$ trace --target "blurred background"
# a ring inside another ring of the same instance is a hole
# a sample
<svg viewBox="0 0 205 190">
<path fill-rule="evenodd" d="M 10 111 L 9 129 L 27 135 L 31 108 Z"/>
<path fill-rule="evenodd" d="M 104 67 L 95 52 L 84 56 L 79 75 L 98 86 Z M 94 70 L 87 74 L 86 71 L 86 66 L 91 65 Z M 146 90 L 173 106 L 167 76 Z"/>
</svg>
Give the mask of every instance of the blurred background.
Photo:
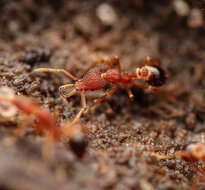
<svg viewBox="0 0 205 190">
<path fill-rule="evenodd" d="M 33 74 L 33 70 L 40 67 L 62 68 L 81 78 L 89 68 L 101 58 L 108 58 L 114 55 L 119 55 L 122 69 L 129 72 L 133 72 L 135 68 L 141 65 L 146 56 L 150 56 L 160 61 L 160 65 L 167 73 L 167 82 L 160 90 L 160 95 L 144 90 L 132 88 L 136 100 L 131 103 L 124 89 L 120 89 L 117 93 L 97 106 L 87 115 L 83 117 L 82 122 L 88 130 L 89 149 L 83 162 L 78 162 L 69 150 L 64 149 L 56 150 L 55 161 L 48 163 L 41 157 L 42 137 L 27 134 L 9 149 L 3 145 L 4 138 L 11 135 L 14 128 L 24 120 L 17 118 L 11 120 L 0 117 L 0 132 L 2 139 L 0 150 L 0 189 L 85 189 L 138 189 L 147 190 L 190 189 L 195 185 L 193 181 L 198 175 L 197 169 L 182 159 L 166 160 L 160 161 L 149 156 L 151 151 L 158 150 L 163 154 L 173 154 L 180 150 L 184 150 L 188 144 L 199 142 L 201 134 L 205 132 L 205 27 L 204 22 L 205 0 L 109 0 L 105 1 L 101 0 L 0 0 L 0 86 L 10 86 L 18 94 L 29 96 L 54 112 L 59 111 L 59 123 L 74 117 L 81 105 L 79 95 L 66 101 L 59 97 L 58 86 L 71 82 L 71 80 L 59 74 Z M 89 104 L 94 96 L 90 95 L 88 99 Z"/>
</svg>

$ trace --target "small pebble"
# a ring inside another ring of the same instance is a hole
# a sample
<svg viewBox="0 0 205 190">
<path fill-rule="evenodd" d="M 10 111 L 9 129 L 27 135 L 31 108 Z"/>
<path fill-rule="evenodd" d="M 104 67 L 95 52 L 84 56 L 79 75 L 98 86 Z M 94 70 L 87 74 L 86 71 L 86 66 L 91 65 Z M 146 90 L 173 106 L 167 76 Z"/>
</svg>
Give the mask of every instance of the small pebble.
<svg viewBox="0 0 205 190">
<path fill-rule="evenodd" d="M 191 129 L 195 126 L 197 122 L 196 121 L 196 115 L 193 113 L 189 113 L 186 118 L 185 121 L 187 126 Z"/>
<path fill-rule="evenodd" d="M 188 19 L 187 23 L 188 21 L 188 26 L 192 28 L 194 28 L 201 27 L 203 24 L 203 15 L 201 10 L 196 8 L 195 8 L 193 9 L 192 9 L 189 16 L 188 15 Z"/>
<path fill-rule="evenodd" d="M 85 15 L 80 15 L 76 16 L 73 20 L 73 22 L 76 28 L 85 35 L 88 35 L 92 33 L 93 28 L 92 21 L 88 18 L 90 17 L 86 17 Z"/>
<path fill-rule="evenodd" d="M 11 98 L 15 96 L 15 93 L 14 92 L 11 88 L 4 86 L 0 88 L 0 96 L 6 96 L 7 98 Z"/>
<path fill-rule="evenodd" d="M 170 154 L 174 154 L 175 150 L 176 149 L 172 148 L 169 150 Z"/>
<path fill-rule="evenodd" d="M 14 97 L 14 95 L 15 95 L 13 90 L 11 88 L 7 87 L 1 87 L 0 89 L 0 115 L 4 117 L 14 117 L 12 116 L 16 115 L 17 111 L 17 108 L 10 103 L 8 102 L 6 102 L 3 100 L 2 99 L 6 98 L 10 98 L 9 99 Z M 1 96 L 3 98 L 1 99 Z"/>
<path fill-rule="evenodd" d="M 22 61 L 30 65 L 33 65 L 38 62 L 47 62 L 49 61 L 51 56 L 51 52 L 50 50 L 45 48 L 44 49 L 38 48 L 40 49 L 32 49 L 28 51 L 26 51 L 24 56 L 22 57 Z"/>
<path fill-rule="evenodd" d="M 187 3 L 183 0 L 174 0 L 173 3 L 174 9 L 179 16 L 187 16 L 189 14 L 190 10 L 190 9 Z"/>
<path fill-rule="evenodd" d="M 117 15 L 115 11 L 112 6 L 106 3 L 102 3 L 104 4 L 100 4 L 97 8 L 96 13 L 98 17 L 104 25 L 110 26 L 115 24 L 117 20 Z"/>
<path fill-rule="evenodd" d="M 147 181 L 146 180 L 142 180 L 138 183 L 140 183 L 140 186 L 142 190 L 154 190 L 153 186 Z"/>
</svg>

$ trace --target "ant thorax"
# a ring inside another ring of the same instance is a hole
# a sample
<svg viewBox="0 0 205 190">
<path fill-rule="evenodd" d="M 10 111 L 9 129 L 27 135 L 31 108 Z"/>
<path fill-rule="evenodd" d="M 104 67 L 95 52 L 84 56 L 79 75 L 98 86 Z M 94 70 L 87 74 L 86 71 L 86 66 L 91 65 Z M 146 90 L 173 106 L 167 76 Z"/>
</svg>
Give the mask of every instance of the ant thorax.
<svg viewBox="0 0 205 190">
<path fill-rule="evenodd" d="M 110 69 L 106 72 L 101 74 L 101 77 L 105 80 L 111 83 L 116 83 L 120 82 L 121 76 L 120 72 L 118 70 L 114 69 Z"/>
</svg>

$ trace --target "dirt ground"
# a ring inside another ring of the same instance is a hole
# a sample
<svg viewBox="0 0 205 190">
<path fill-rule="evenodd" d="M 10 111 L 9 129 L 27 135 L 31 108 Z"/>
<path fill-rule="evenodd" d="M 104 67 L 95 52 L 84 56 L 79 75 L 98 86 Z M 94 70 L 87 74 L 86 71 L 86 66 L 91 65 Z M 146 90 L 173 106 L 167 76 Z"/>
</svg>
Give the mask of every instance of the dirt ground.
<svg viewBox="0 0 205 190">
<path fill-rule="evenodd" d="M 58 86 L 73 82 L 63 74 L 49 73 L 36 73 L 32 71 L 39 67 L 62 68 L 81 78 L 97 59 L 116 55 L 120 57 L 122 69 L 132 73 L 148 55 L 161 61 L 160 66 L 167 72 L 168 78 L 166 84 L 160 88 L 160 94 L 132 87 L 136 99 L 131 103 L 125 90 L 121 87 L 116 93 L 97 105 L 87 114 L 82 117 L 81 124 L 87 128 L 88 147 L 83 159 L 79 161 L 70 149 L 55 144 L 50 147 L 46 147 L 47 151 L 53 153 L 52 159 L 46 159 L 43 151 L 46 145 L 42 136 L 34 134 L 29 126 L 23 136 L 10 146 L 6 142 L 8 138 L 13 136 L 13 132 L 19 124 L 24 122 L 25 115 L 19 112 L 17 116 L 10 118 L 0 117 L 0 190 L 39 190 L 68 189 L 77 190 L 81 189 L 148 190 L 200 189 L 204 189 L 203 184 L 194 183 L 195 179 L 205 179 L 200 172 L 188 161 L 180 157 L 169 159 L 160 159 L 152 156 L 152 152 L 164 155 L 172 155 L 181 150 L 185 150 L 190 143 L 201 142 L 200 136 L 205 130 L 205 29 L 203 21 L 204 1 L 142 0 L 112 0 L 108 1 L 96 0 L 58 0 L 24 0 L 20 1 L 8 0 L 0 0 L 0 86 L 10 86 L 15 92 L 32 98 L 53 112 L 59 111 L 58 123 L 72 120 L 81 107 L 80 96 L 76 95 L 64 101 L 60 96 Z M 92 92 L 87 95 L 88 105 L 96 97 L 101 95 L 106 91 L 102 91 L 98 93 Z M 107 18 L 104 12 L 107 7 L 111 13 Z M 197 162 L 199 167 L 203 163 Z"/>
</svg>

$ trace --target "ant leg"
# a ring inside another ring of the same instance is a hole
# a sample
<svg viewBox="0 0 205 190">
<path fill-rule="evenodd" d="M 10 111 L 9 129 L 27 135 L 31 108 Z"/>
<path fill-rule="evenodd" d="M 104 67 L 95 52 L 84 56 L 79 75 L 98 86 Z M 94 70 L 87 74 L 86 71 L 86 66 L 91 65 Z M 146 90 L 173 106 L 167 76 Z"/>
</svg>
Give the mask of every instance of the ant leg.
<svg viewBox="0 0 205 190">
<path fill-rule="evenodd" d="M 81 100 L 82 108 L 81 109 L 74 119 L 71 124 L 72 125 L 76 123 L 77 123 L 81 116 L 85 111 L 86 107 L 86 102 L 85 91 L 81 91 Z"/>
<path fill-rule="evenodd" d="M 73 84 L 65 84 L 67 85 L 60 86 L 59 89 L 61 96 L 66 99 L 67 98 L 69 98 L 77 93 L 77 90 L 75 89 L 73 89 L 70 93 L 66 94 L 64 93 L 65 89 L 69 88 L 73 88 L 76 86 Z"/>
<path fill-rule="evenodd" d="M 144 66 L 151 62 L 152 65 L 155 66 L 159 66 L 159 63 L 155 60 L 148 56 L 147 56 L 143 64 L 143 66 Z"/>
<path fill-rule="evenodd" d="M 135 100 L 134 99 L 134 96 L 132 92 L 125 83 L 124 85 L 123 83 L 123 85 L 125 88 L 128 94 L 131 101 Z"/>
<path fill-rule="evenodd" d="M 63 69 L 59 69 L 45 68 L 37 68 L 39 69 L 35 69 L 34 72 L 61 72 L 68 76 L 70 78 L 76 81 L 80 80 L 79 79 L 71 74 L 67 71 Z"/>
<path fill-rule="evenodd" d="M 120 63 L 119 58 L 118 56 L 114 56 L 111 58 L 111 62 L 113 66 L 116 65 L 117 65 L 119 72 L 121 72 L 121 67 Z"/>
<path fill-rule="evenodd" d="M 152 151 L 151 156 L 156 158 L 160 160 L 169 159 L 173 159 L 177 156 L 173 155 L 164 155 L 153 152 Z"/>
<path fill-rule="evenodd" d="M 110 62 L 109 59 L 106 58 L 102 59 L 99 60 L 98 64 L 106 63 L 110 68 L 114 68 L 115 65 L 117 65 L 119 72 L 121 72 L 121 68 L 119 58 L 118 56 L 114 56 L 110 59 L 112 60 Z"/>
<path fill-rule="evenodd" d="M 103 58 L 99 60 L 98 64 L 101 64 L 106 63 L 110 68 L 114 68 L 114 67 L 110 61 L 108 60 L 110 59 L 104 58 Z"/>
<path fill-rule="evenodd" d="M 102 102 L 106 97 L 111 95 L 115 93 L 115 92 L 118 88 L 117 84 L 116 86 L 111 89 L 107 92 L 106 93 L 105 95 L 99 98 L 94 100 L 93 104 L 90 105 L 90 107 L 89 105 L 85 111 L 86 114 L 92 107 L 98 103 Z"/>
<path fill-rule="evenodd" d="M 144 85 L 142 84 L 138 84 L 133 81 L 131 81 L 131 84 L 134 86 L 138 86 L 136 87 L 141 88 L 151 90 L 157 93 L 159 93 L 159 91 L 154 87 L 149 85 L 149 86 Z"/>
</svg>

